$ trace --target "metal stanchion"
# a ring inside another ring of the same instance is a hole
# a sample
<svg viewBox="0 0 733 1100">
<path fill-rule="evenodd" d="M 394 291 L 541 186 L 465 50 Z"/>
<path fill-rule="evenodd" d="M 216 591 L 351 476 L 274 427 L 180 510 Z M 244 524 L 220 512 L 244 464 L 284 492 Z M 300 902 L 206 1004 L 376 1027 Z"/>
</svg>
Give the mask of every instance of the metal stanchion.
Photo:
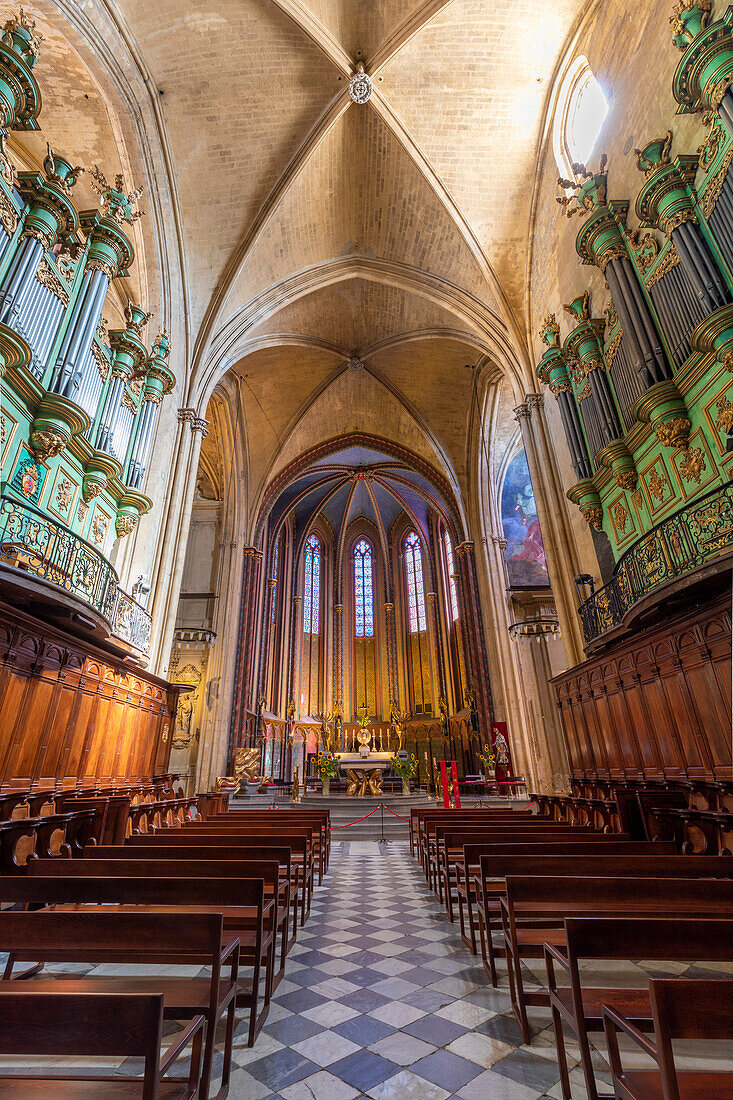
<svg viewBox="0 0 733 1100">
<path fill-rule="evenodd" d="M 379 844 L 388 844 L 389 842 L 384 834 L 384 804 L 380 802 L 381 818 L 380 822 L 381 828 L 381 835 L 378 841 Z"/>
</svg>

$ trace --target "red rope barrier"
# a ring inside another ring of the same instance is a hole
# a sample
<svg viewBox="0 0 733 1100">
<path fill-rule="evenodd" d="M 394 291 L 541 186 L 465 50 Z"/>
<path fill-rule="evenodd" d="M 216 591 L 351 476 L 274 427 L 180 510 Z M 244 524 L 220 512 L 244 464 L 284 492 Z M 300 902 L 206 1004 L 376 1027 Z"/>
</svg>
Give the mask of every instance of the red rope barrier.
<svg viewBox="0 0 733 1100">
<path fill-rule="evenodd" d="M 409 821 L 409 818 L 404 817 L 398 814 L 394 811 L 388 806 L 384 807 L 394 816 L 405 822 Z"/>
<path fill-rule="evenodd" d="M 340 829 L 352 826 L 365 820 L 369 817 L 376 812 L 379 807 L 377 806 L 365 816 L 352 822 L 341 825 L 332 825 L 331 828 L 334 829 Z"/>
</svg>

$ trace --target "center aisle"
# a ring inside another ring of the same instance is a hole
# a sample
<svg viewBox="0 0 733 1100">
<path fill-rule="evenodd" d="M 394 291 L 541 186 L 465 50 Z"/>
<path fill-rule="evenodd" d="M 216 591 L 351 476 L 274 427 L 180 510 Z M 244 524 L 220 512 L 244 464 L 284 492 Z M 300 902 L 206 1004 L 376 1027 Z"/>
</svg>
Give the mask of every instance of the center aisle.
<svg viewBox="0 0 733 1100">
<path fill-rule="evenodd" d="M 365 1095 L 376 1100 L 443 1100 L 454 1095 L 466 1100 L 527 1100 L 560 1095 L 554 1044 L 548 1032 L 547 1046 L 523 1047 L 506 992 L 489 987 L 480 962 L 463 948 L 457 926 L 452 926 L 432 897 L 406 845 L 363 842 L 334 842 L 329 873 L 314 897 L 311 916 L 287 962 L 286 975 L 274 997 L 270 1015 L 254 1049 L 248 1050 L 242 1028 L 236 1039 L 230 1096 L 240 1100 L 354 1100 Z"/>
</svg>

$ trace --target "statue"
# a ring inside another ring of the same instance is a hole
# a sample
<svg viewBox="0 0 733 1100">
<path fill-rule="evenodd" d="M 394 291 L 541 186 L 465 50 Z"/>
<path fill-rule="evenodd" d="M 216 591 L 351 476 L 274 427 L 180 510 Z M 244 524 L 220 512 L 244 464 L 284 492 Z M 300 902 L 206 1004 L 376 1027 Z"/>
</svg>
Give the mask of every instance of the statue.
<svg viewBox="0 0 733 1100">
<path fill-rule="evenodd" d="M 441 737 L 447 742 L 449 739 L 449 733 L 448 712 L 446 703 L 444 698 L 441 696 L 438 700 L 438 708 L 440 715 L 440 729 Z"/>
<path fill-rule="evenodd" d="M 272 777 L 258 776 L 260 753 L 260 748 L 248 748 L 243 746 L 238 749 L 234 758 L 234 776 L 221 777 L 217 779 L 217 790 L 224 789 L 235 789 L 241 793 L 246 793 L 248 785 L 257 785 L 258 794 L 265 792 L 268 785 L 272 783 Z"/>
<path fill-rule="evenodd" d="M 391 725 L 394 731 L 397 742 L 396 752 L 402 751 L 405 735 L 405 726 L 406 722 L 409 718 L 409 711 L 400 711 L 395 703 L 392 702 L 390 718 Z"/>
<path fill-rule="evenodd" d="M 508 744 L 504 736 L 499 729 L 495 729 L 495 734 L 494 745 L 497 765 L 507 766 L 509 762 Z"/>
<path fill-rule="evenodd" d="M 299 768 L 296 764 L 294 771 L 292 789 L 292 802 L 296 804 L 299 800 Z"/>
<path fill-rule="evenodd" d="M 191 723 L 193 715 L 193 704 L 190 692 L 179 699 L 175 725 L 175 730 L 172 742 L 172 747 L 176 749 L 187 748 L 191 741 Z"/>
</svg>

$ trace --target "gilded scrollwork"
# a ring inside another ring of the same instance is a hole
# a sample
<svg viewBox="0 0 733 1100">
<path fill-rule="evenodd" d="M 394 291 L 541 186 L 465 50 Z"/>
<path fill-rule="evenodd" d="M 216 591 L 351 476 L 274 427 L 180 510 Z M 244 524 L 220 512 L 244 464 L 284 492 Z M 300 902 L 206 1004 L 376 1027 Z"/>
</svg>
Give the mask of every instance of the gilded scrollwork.
<svg viewBox="0 0 733 1100">
<path fill-rule="evenodd" d="M 679 469 L 682 476 L 685 481 L 689 482 L 691 481 L 698 485 L 700 484 L 702 474 L 706 468 L 705 458 L 702 449 L 687 447 L 684 452 L 683 457 L 679 465 Z"/>
</svg>

